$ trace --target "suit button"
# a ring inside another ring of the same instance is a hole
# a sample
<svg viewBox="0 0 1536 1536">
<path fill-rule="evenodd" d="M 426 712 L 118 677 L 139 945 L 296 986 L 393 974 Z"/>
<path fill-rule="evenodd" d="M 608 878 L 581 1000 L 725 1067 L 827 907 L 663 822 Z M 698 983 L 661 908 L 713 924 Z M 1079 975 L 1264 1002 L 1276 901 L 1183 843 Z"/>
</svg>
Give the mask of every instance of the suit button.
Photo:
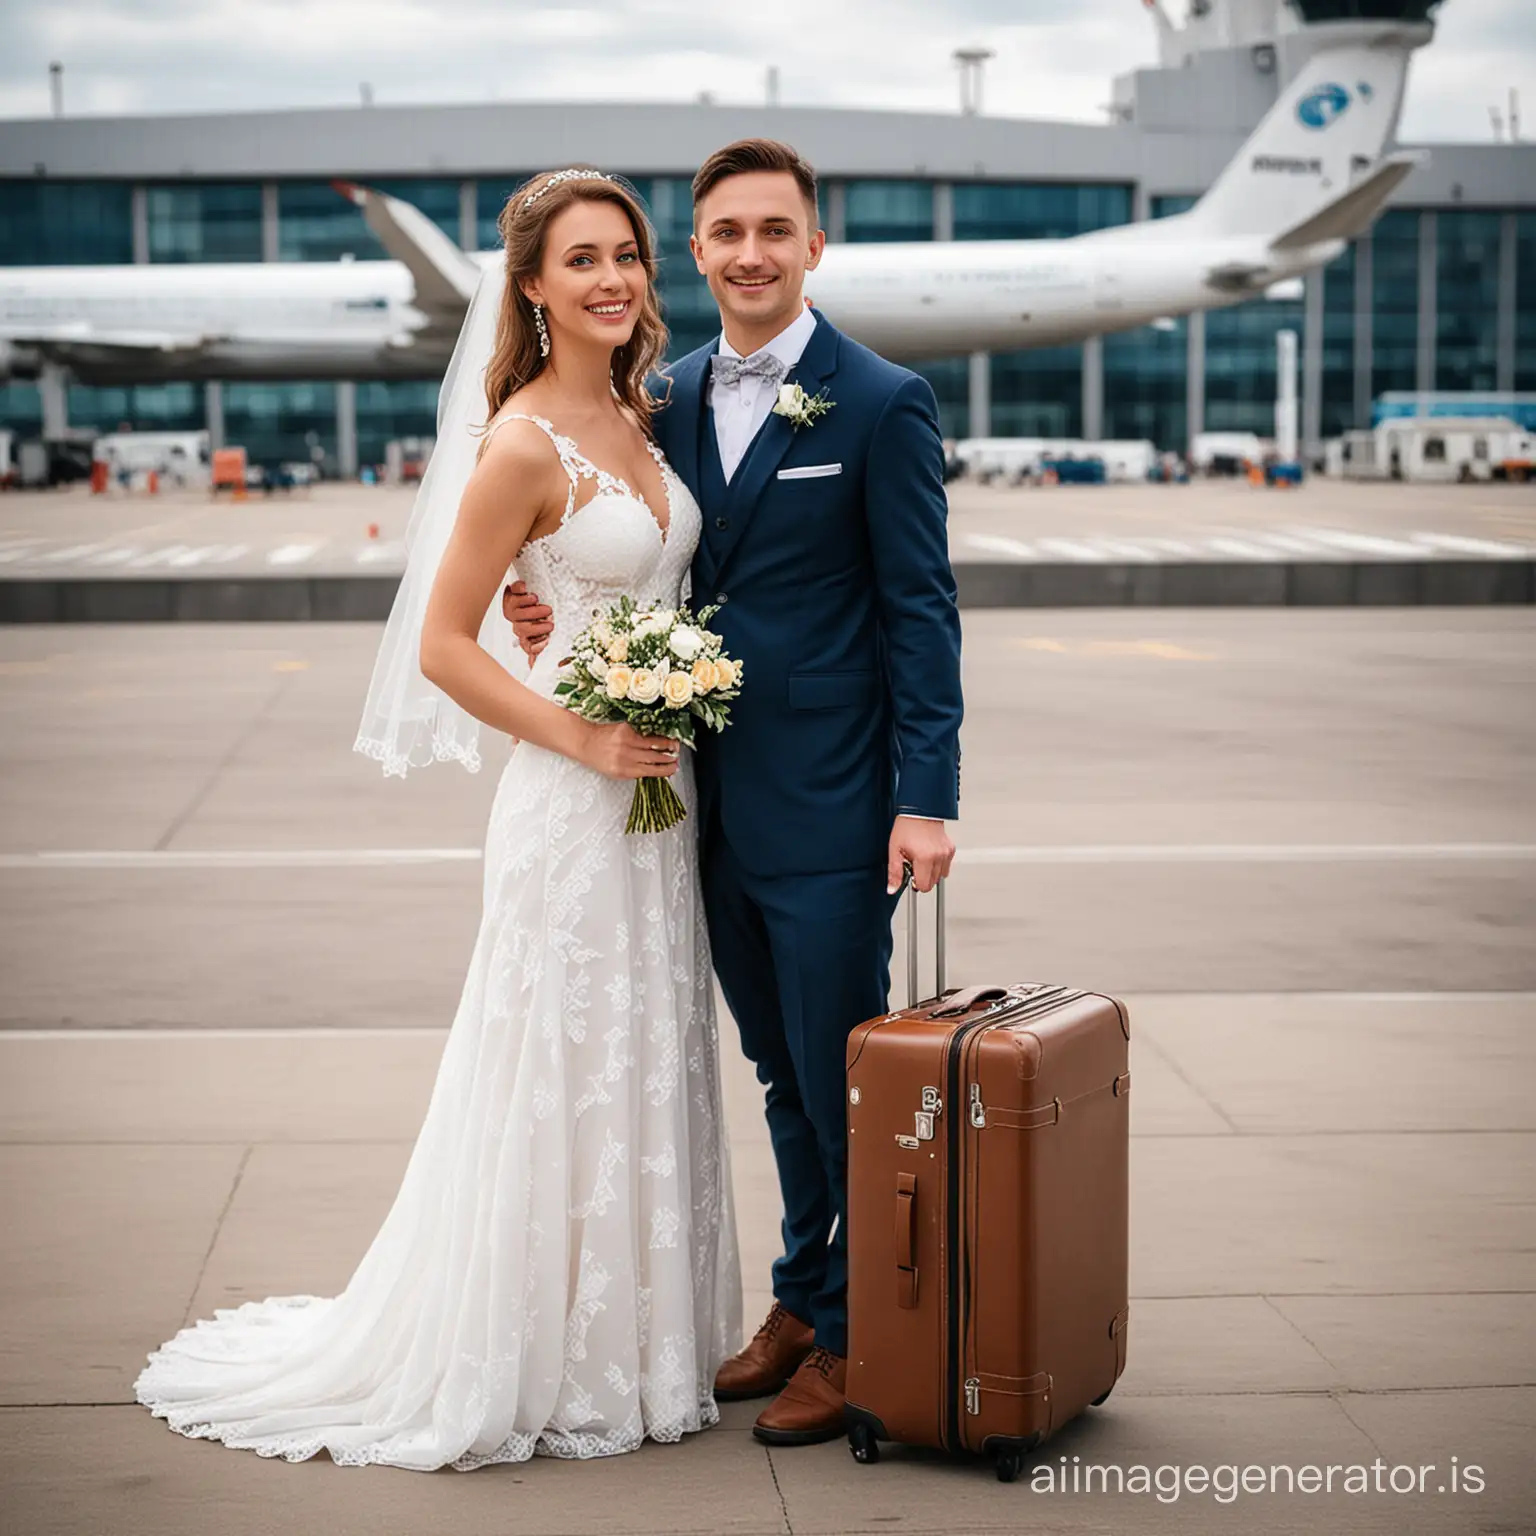
<svg viewBox="0 0 1536 1536">
<path fill-rule="evenodd" d="M 729 520 L 724 517 L 717 517 L 715 520 L 715 525 L 718 530 L 725 531 L 729 526 Z"/>
<path fill-rule="evenodd" d="M 728 596 L 724 593 L 718 593 L 715 600 L 717 604 L 722 605 L 726 604 L 728 600 Z"/>
</svg>

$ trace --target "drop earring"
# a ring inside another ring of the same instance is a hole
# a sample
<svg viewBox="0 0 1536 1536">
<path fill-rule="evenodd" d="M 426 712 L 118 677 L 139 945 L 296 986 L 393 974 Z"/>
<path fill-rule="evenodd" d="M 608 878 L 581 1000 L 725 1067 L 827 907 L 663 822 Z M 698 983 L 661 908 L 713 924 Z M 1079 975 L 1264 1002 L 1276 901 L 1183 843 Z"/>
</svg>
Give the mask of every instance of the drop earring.
<svg viewBox="0 0 1536 1536">
<path fill-rule="evenodd" d="M 536 303 L 533 307 L 535 322 L 539 338 L 540 357 L 548 358 L 551 349 L 550 338 L 544 318 L 542 305 Z"/>
</svg>

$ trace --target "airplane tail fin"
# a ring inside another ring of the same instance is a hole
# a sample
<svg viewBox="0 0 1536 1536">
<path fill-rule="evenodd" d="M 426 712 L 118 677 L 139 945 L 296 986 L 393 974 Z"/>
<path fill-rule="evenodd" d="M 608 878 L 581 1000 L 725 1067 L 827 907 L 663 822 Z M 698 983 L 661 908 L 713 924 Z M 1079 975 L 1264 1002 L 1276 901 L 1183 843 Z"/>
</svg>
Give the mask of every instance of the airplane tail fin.
<svg viewBox="0 0 1536 1536">
<path fill-rule="evenodd" d="M 1400 27 L 1363 40 L 1322 47 L 1311 57 L 1208 192 L 1186 217 L 1205 233 L 1221 235 L 1269 235 L 1294 241 L 1294 233 L 1335 210 L 1337 222 L 1348 223 L 1343 207 L 1357 192 L 1381 192 L 1364 218 L 1363 228 L 1414 162 L 1382 178 L 1393 161 L 1380 158 L 1398 123 L 1410 55 L 1425 38 L 1425 33 Z M 1372 203 L 1363 196 L 1356 207 Z"/>
<path fill-rule="evenodd" d="M 359 184 L 337 180 L 331 185 L 361 209 L 366 223 L 390 256 L 406 265 L 415 283 L 415 302 L 425 313 L 451 315 L 457 322 L 473 297 L 481 274 L 477 265 L 434 222 L 411 204 Z"/>
</svg>

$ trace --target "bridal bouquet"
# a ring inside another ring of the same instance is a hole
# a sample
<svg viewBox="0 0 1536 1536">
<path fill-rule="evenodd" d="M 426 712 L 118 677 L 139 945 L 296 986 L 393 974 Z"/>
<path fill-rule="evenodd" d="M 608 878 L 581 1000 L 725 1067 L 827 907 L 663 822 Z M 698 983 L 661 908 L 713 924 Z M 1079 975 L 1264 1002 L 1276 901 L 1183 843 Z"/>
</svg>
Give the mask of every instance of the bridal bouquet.
<svg viewBox="0 0 1536 1536">
<path fill-rule="evenodd" d="M 729 703 L 739 696 L 743 665 L 722 653 L 722 637 L 704 627 L 719 608 L 706 606 L 696 616 L 684 607 L 639 609 L 627 595 L 606 611 L 595 611 L 593 621 L 575 640 L 573 654 L 560 664 L 572 670 L 556 686 L 555 695 L 582 717 L 601 723 L 627 723 L 640 734 L 668 737 L 693 746 L 698 723 L 719 732 L 729 724 Z M 626 833 L 664 831 L 686 818 L 686 809 L 666 778 L 637 779 Z"/>
</svg>

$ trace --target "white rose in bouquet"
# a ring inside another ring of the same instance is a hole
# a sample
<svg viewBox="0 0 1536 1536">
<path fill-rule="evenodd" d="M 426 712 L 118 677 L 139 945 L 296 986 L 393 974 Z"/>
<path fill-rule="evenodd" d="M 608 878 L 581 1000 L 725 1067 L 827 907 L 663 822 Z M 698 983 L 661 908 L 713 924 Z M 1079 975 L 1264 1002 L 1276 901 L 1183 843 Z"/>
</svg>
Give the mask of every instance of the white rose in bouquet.
<svg viewBox="0 0 1536 1536">
<path fill-rule="evenodd" d="M 691 676 L 688 672 L 676 671 L 669 674 L 664 684 L 663 693 L 668 708 L 679 709 L 685 707 L 694 697 L 694 684 Z"/>
<path fill-rule="evenodd" d="M 659 698 L 662 688 L 662 682 L 655 672 L 646 668 L 640 668 L 633 673 L 630 679 L 627 696 L 631 701 L 644 705 L 652 704 Z"/>
<path fill-rule="evenodd" d="M 627 698 L 633 676 L 631 669 L 622 665 L 614 665 L 608 669 L 605 680 L 605 692 L 610 699 L 617 701 Z"/>
<path fill-rule="evenodd" d="M 692 662 L 698 657 L 704 648 L 704 639 L 698 630 L 690 626 L 682 625 L 672 631 L 669 642 L 672 653 L 685 662 Z"/>
</svg>

